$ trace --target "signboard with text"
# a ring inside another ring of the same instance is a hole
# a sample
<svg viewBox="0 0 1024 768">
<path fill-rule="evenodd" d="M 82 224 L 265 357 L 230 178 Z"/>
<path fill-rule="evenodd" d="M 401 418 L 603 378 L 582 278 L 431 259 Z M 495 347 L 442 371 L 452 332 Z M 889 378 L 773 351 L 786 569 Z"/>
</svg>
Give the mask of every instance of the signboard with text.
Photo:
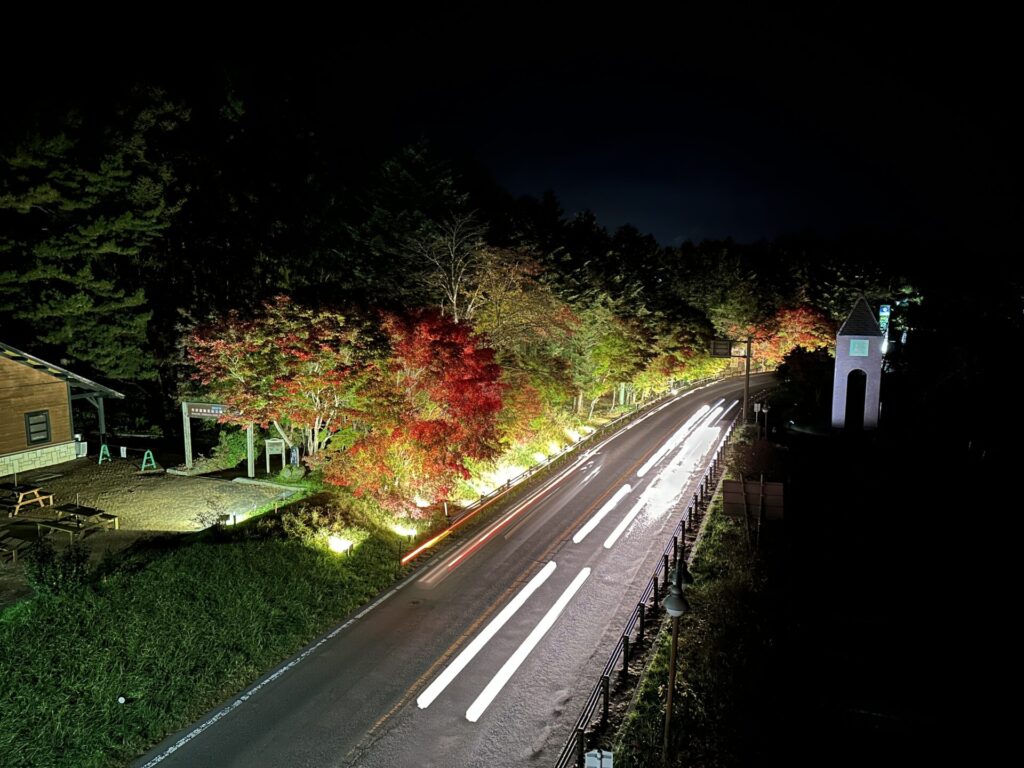
<svg viewBox="0 0 1024 768">
<path fill-rule="evenodd" d="M 711 355 L 714 357 L 732 357 L 732 341 L 727 339 L 714 339 L 711 343 Z"/>
<path fill-rule="evenodd" d="M 190 418 L 197 418 L 218 419 L 232 412 L 228 406 L 222 404 L 186 402 L 187 416 Z"/>
</svg>

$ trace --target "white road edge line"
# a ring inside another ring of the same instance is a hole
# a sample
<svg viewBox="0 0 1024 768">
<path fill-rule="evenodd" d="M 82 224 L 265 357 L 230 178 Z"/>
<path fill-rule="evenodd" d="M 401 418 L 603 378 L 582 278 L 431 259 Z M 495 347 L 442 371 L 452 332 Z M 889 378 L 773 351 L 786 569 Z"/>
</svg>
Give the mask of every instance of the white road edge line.
<svg viewBox="0 0 1024 768">
<path fill-rule="evenodd" d="M 573 597 L 590 575 L 592 569 L 585 567 L 575 578 L 519 647 L 492 679 L 466 712 L 466 719 L 472 722 L 476 722 L 515 672 L 555 622 Z"/>
<path fill-rule="evenodd" d="M 160 763 L 251 698 L 265 686 L 272 682 L 297 665 L 319 648 L 400 590 L 409 582 L 405 581 L 379 598 L 362 611 L 329 633 L 283 666 L 272 673 L 220 711 L 185 735 L 174 744 L 142 766 L 142 768 L 150 768 Z"/>
<path fill-rule="evenodd" d="M 573 542 L 579 544 L 600 522 L 619 502 L 622 498 L 632 490 L 631 484 L 625 484 L 617 491 L 609 501 L 604 504 L 601 508 L 573 537 Z"/>
<path fill-rule="evenodd" d="M 417 699 L 417 705 L 421 709 L 428 707 L 483 648 L 489 641 L 520 608 L 526 601 L 550 576 L 555 571 L 556 565 L 555 561 L 549 561 L 485 628 L 425 690 Z"/>
</svg>

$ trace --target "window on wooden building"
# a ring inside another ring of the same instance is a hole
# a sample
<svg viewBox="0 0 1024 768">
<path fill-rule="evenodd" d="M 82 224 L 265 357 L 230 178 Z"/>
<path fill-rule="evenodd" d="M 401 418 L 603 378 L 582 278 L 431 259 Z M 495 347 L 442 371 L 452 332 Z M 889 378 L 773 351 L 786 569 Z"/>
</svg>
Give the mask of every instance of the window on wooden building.
<svg viewBox="0 0 1024 768">
<path fill-rule="evenodd" d="M 49 411 L 37 411 L 24 414 L 25 418 L 27 441 L 29 445 L 32 445 L 49 442 L 51 438 L 49 415 Z"/>
</svg>

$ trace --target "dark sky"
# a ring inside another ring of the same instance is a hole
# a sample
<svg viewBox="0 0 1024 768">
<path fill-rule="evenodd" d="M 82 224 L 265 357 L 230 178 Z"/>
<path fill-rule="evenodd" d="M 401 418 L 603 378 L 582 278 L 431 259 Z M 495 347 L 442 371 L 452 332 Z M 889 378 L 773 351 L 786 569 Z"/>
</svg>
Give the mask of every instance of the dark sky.
<svg viewBox="0 0 1024 768">
<path fill-rule="evenodd" d="M 743 241 L 808 228 L 827 233 L 867 227 L 932 239 L 1020 214 L 1016 110 L 1018 69 L 1013 61 L 1009 19 L 983 15 L 938 17 L 934 7 L 918 17 L 869 12 L 863 5 L 827 4 L 814 17 L 792 14 L 706 18 L 677 8 L 671 18 L 640 9 L 633 18 L 525 24 L 504 20 L 493 23 L 490 32 L 452 48 L 421 48 L 421 28 L 381 80 L 399 83 L 398 122 L 408 131 L 420 130 L 453 153 L 464 149 L 475 153 L 511 193 L 536 195 L 553 188 L 569 214 L 590 207 L 607 227 L 629 222 L 666 243 L 727 235 Z"/>
<path fill-rule="evenodd" d="M 226 66 L 253 89 L 272 82 L 303 91 L 291 101 L 337 134 L 337 142 L 432 140 L 445 154 L 478 160 L 510 193 L 538 195 L 552 188 L 569 214 L 590 208 L 610 229 L 627 222 L 667 243 L 731 236 L 742 242 L 807 229 L 827 234 L 864 229 L 895 232 L 931 241 L 953 235 L 969 241 L 982 231 L 993 241 L 1015 234 L 1021 216 L 1019 74 L 1012 19 L 975 8 L 944 16 L 934 5 L 919 13 L 895 14 L 891 6 L 822 2 L 809 12 L 718 12 L 683 4 L 586 6 L 556 14 L 544 6 L 479 4 L 444 12 L 385 9 L 382 16 L 280 22 L 269 35 L 239 29 L 225 36 L 199 25 L 170 47 L 121 37 L 116 47 L 91 43 L 79 51 L 61 44 L 10 80 L 8 88 L 44 98 L 52 91 L 103 87 L 103 82 L 147 71 L 209 83 Z"/>
</svg>

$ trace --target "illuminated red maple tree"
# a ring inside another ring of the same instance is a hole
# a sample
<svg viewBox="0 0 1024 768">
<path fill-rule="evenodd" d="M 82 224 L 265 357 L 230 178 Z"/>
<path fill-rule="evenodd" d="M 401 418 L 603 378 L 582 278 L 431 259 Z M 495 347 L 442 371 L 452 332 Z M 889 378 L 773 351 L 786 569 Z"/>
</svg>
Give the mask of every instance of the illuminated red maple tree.
<svg viewBox="0 0 1024 768">
<path fill-rule="evenodd" d="M 417 515 L 415 503 L 428 503 L 447 497 L 457 478 L 469 478 L 466 459 L 489 459 L 498 453 L 497 418 L 503 404 L 499 365 L 494 363 L 493 353 L 466 323 L 457 324 L 430 311 L 404 317 L 388 314 L 382 323 L 390 344 L 390 356 L 377 365 L 367 394 L 369 430 L 344 454 L 332 450 L 323 467 L 326 481 L 351 486 L 357 494 L 369 493 L 387 507 Z"/>
</svg>

